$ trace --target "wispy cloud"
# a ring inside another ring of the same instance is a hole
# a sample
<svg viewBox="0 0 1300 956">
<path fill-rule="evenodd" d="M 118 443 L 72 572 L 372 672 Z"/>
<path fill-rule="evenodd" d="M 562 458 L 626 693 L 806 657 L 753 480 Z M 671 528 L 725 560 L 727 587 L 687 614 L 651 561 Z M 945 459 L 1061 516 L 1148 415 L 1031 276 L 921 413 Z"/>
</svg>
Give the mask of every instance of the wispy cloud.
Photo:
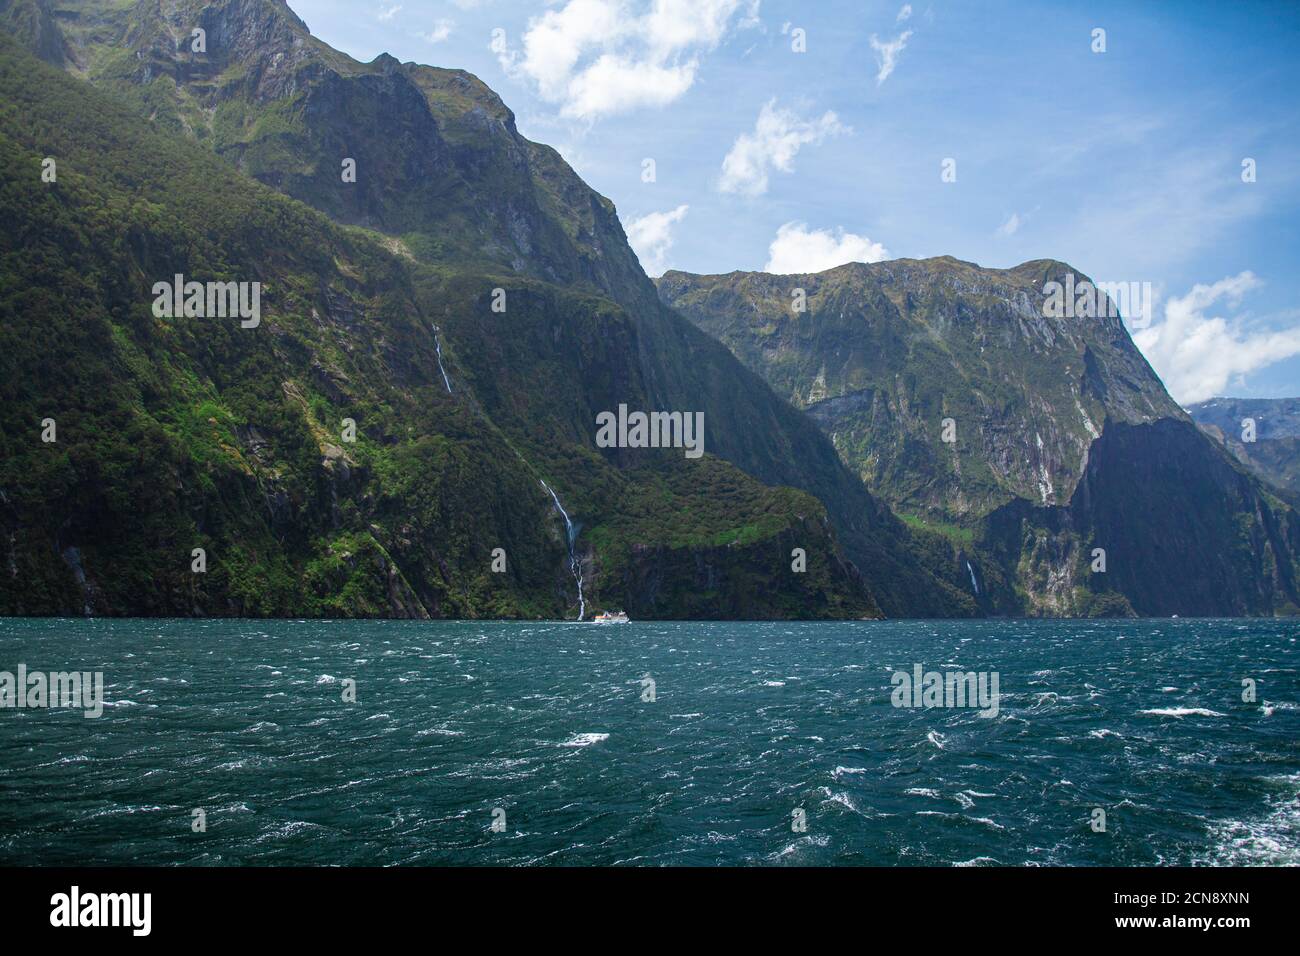
<svg viewBox="0 0 1300 956">
<path fill-rule="evenodd" d="M 654 276 L 662 274 L 666 268 L 666 257 L 673 244 L 673 227 L 685 217 L 689 208 L 685 203 L 668 212 L 654 212 L 630 221 L 626 227 L 628 240 L 647 274 Z"/>
<path fill-rule="evenodd" d="M 788 222 L 781 226 L 769 248 L 769 258 L 764 268 L 765 272 L 782 275 L 816 273 L 850 262 L 877 262 L 889 258 L 889 252 L 882 244 L 840 228 L 835 230 L 810 230 L 803 222 Z"/>
<path fill-rule="evenodd" d="M 828 137 L 852 131 L 843 125 L 834 111 L 828 111 L 817 119 L 804 119 L 791 110 L 778 108 L 774 98 L 763 105 L 752 133 L 742 133 L 736 140 L 724 159 L 718 187 L 722 192 L 754 196 L 762 195 L 768 190 L 770 171 L 792 172 L 795 156 L 804 145 L 818 144 Z"/>
<path fill-rule="evenodd" d="M 1009 216 L 995 231 L 996 236 L 1009 237 L 1015 234 L 1023 223 L 1022 219 L 1017 212 L 1012 212 Z"/>
<path fill-rule="evenodd" d="M 1131 333 L 1134 341 L 1150 362 L 1174 398 L 1185 405 L 1225 394 L 1227 386 L 1249 373 L 1300 354 L 1300 325 L 1291 328 L 1254 330 L 1241 316 L 1229 318 L 1209 314 L 1212 308 L 1238 309 L 1244 296 L 1263 284 L 1250 270 L 1208 285 L 1197 284 L 1184 296 L 1172 298 L 1166 303 L 1163 322 Z"/>
<path fill-rule="evenodd" d="M 377 19 L 382 22 L 391 21 L 402 9 L 402 5 L 394 5 L 389 7 L 383 8 L 377 13 Z"/>
<path fill-rule="evenodd" d="M 896 17 L 896 23 L 901 23 L 909 19 L 912 15 L 913 9 L 910 3 L 905 3 L 900 9 Z"/>
<path fill-rule="evenodd" d="M 869 41 L 872 48 L 876 52 L 878 65 L 877 82 L 878 86 L 882 85 L 895 69 L 899 56 L 905 48 L 909 39 L 913 35 L 913 31 L 907 30 L 888 42 L 881 42 L 876 34 L 872 34 Z"/>
<path fill-rule="evenodd" d="M 455 24 L 453 20 L 446 18 L 440 18 L 435 22 L 431 31 L 426 34 L 418 34 L 424 39 L 431 43 L 438 43 L 446 41 L 450 36 L 454 30 Z"/>
<path fill-rule="evenodd" d="M 1240 182 L 1214 148 L 1196 148 L 1167 153 L 1156 172 L 1142 163 L 1129 170 L 1115 170 L 1108 178 L 1088 177 L 1117 147 L 1095 143 L 1075 161 L 1067 174 L 1079 182 L 1089 183 L 1084 200 L 1056 210 L 1070 213 L 1060 222 L 1060 256 L 1094 274 L 1121 275 L 1154 279 L 1187 265 L 1194 257 L 1223 246 L 1245 224 L 1266 211 L 1265 194 Z"/>
</svg>

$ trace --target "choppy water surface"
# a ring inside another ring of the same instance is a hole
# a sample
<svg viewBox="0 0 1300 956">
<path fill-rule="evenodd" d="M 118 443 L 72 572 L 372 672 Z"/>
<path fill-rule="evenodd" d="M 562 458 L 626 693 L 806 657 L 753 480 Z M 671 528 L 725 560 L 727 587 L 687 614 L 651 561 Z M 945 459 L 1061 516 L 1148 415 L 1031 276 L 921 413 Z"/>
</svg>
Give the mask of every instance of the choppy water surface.
<svg viewBox="0 0 1300 956">
<path fill-rule="evenodd" d="M 74 621 L 0 619 L 0 669 L 103 670 L 109 705 L 99 720 L 60 710 L 0 710 L 0 863 L 295 864 L 1292 864 L 1300 862 L 1299 623 L 1270 621 L 761 623 L 535 624 L 460 622 Z M 891 707 L 890 674 L 918 663 L 929 669 L 999 672 L 1001 713 L 989 720 L 972 711 Z M 1093 807 L 1106 809 L 1107 833 L 1089 829 Z M 1258 681 L 1258 701 L 1242 702 L 1242 678 Z M 190 832 L 195 807 L 207 812 L 207 833 Z M 807 833 L 791 832 L 791 811 L 806 810 Z M 357 680 L 357 703 L 341 700 L 346 678 Z M 505 810 L 506 832 L 492 833 L 492 810 Z M 655 680 L 656 701 L 642 702 L 645 675 Z"/>
</svg>

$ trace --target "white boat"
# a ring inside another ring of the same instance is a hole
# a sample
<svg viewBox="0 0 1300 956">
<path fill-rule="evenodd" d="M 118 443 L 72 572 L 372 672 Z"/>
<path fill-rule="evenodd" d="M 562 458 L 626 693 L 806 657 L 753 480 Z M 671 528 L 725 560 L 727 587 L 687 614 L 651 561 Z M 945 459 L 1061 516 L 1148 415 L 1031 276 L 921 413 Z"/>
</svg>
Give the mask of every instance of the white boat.
<svg viewBox="0 0 1300 956">
<path fill-rule="evenodd" d="M 593 619 L 593 623 L 601 624 L 620 623 L 629 623 L 629 619 L 626 613 L 620 610 L 616 612 L 603 611 Z"/>
</svg>

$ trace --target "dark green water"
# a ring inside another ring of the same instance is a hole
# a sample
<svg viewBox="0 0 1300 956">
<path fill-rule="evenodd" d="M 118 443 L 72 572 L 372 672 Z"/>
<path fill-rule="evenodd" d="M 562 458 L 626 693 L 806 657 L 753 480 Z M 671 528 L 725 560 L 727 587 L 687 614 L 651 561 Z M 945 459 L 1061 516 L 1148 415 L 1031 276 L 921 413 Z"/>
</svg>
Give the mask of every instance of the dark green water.
<svg viewBox="0 0 1300 956">
<path fill-rule="evenodd" d="M 1293 864 L 1300 861 L 1299 623 L 1271 621 L 762 623 L 540 624 L 449 622 L 81 621 L 0 619 L 0 670 L 103 670 L 109 705 L 98 720 L 67 710 L 0 710 L 0 862 L 55 864 Z M 892 707 L 890 673 L 920 663 L 927 669 L 998 672 L 1000 713 L 984 719 L 972 709 Z M 1242 702 L 1242 678 L 1258 682 L 1258 701 Z M 1107 812 L 1106 833 L 1089 828 L 1093 808 Z M 357 703 L 342 701 L 343 680 L 357 680 Z M 206 810 L 207 832 L 190 829 L 195 808 Z M 505 832 L 491 831 L 493 808 L 505 810 Z M 656 701 L 642 702 L 646 674 L 655 680 Z M 794 809 L 806 813 L 807 832 L 792 831 Z"/>
</svg>

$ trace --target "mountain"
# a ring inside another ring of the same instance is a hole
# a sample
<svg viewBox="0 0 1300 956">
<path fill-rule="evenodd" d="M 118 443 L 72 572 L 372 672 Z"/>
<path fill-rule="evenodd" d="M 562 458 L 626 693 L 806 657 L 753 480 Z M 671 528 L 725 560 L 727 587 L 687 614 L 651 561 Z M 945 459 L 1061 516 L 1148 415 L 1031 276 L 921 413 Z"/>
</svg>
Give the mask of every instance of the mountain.
<svg viewBox="0 0 1300 956">
<path fill-rule="evenodd" d="M 796 327 L 784 321 L 790 277 L 667 277 L 656 286 L 643 274 L 610 202 L 583 183 L 553 150 L 523 138 L 503 101 L 473 75 L 380 57 L 363 64 L 319 42 L 283 1 L 0 0 L 0 23 L 27 52 L 5 44 L 5 244 L 0 532 L 8 568 L 0 609 L 22 612 L 575 616 L 579 607 L 623 606 L 635 617 L 830 617 L 998 614 L 1274 614 L 1296 605 L 1296 514 L 1200 432 L 1166 394 L 1117 321 L 1042 318 L 1042 281 L 1077 275 L 1060 263 L 1038 262 L 999 272 L 947 259 L 804 276 L 811 308 Z M 258 328 L 161 318 L 149 310 L 153 283 L 173 277 L 262 283 L 266 316 Z M 703 415 L 705 454 L 596 446 L 596 416 L 620 407 Z M 58 446 L 33 443 L 46 417 L 59 421 Z M 59 161 L 59 180 L 34 191 L 45 157 Z M 213 556 L 204 576 L 190 572 L 189 554 L 201 545 Z M 1107 573 L 1089 571 L 1093 548 L 1107 548 Z M 344 418 L 357 422 L 355 444 L 339 436 Z M 796 548 L 807 553 L 807 572 L 792 571 Z"/>
<path fill-rule="evenodd" d="M 0 4 L 0 22 L 47 66 L 3 39 L 4 236 L 0 309 L 4 372 L 0 526 L 6 550 L 0 609 L 8 613 L 575 615 L 579 575 L 592 606 L 624 606 L 635 617 L 834 617 L 974 613 L 944 567 L 932 574 L 932 548 L 871 497 L 816 429 L 719 345 L 662 304 L 629 249 L 611 204 L 588 188 L 553 151 L 523 139 L 497 96 L 468 74 L 379 59 L 362 65 L 316 41 L 284 3 L 61 3 L 24 0 Z M 202 281 L 260 281 L 266 315 L 255 330 L 230 321 L 178 321 L 151 313 L 153 284 L 179 274 Z M 594 446 L 595 415 L 619 407 L 704 413 L 706 455 Z M 207 573 L 191 573 L 192 548 L 210 553 Z M 57 160 L 58 182 L 41 183 L 42 159 Z M 46 417 L 57 421 L 57 443 L 36 438 Z M 791 571 L 793 549 L 806 551 L 807 571 Z M 357 423 L 355 445 L 340 438 L 345 418 Z M 491 572 L 496 547 L 505 550 L 507 571 Z M 339 175 L 346 159 L 356 160 L 356 182 Z M 205 53 L 191 51 L 193 30 L 203 30 Z"/>
<path fill-rule="evenodd" d="M 1048 290 L 1082 289 L 1088 278 L 1062 263 L 1040 259 L 1003 271 L 945 257 L 842 266 L 813 276 L 740 273 L 705 277 L 670 271 L 657 282 L 661 298 L 723 344 L 824 429 L 847 464 L 907 521 L 947 536 L 953 561 L 970 571 L 969 589 L 989 613 L 1064 614 L 1222 615 L 1295 613 L 1300 565 L 1300 521 L 1294 511 L 1201 432 L 1171 398 L 1129 338 L 1114 303 L 1086 318 L 1049 300 Z M 1093 549 L 1105 551 L 1103 572 Z"/>
<path fill-rule="evenodd" d="M 1187 411 L 1203 430 L 1227 447 L 1237 459 L 1274 487 L 1295 507 L 1300 508 L 1300 398 L 1266 399 L 1221 398 L 1188 406 Z"/>
</svg>

